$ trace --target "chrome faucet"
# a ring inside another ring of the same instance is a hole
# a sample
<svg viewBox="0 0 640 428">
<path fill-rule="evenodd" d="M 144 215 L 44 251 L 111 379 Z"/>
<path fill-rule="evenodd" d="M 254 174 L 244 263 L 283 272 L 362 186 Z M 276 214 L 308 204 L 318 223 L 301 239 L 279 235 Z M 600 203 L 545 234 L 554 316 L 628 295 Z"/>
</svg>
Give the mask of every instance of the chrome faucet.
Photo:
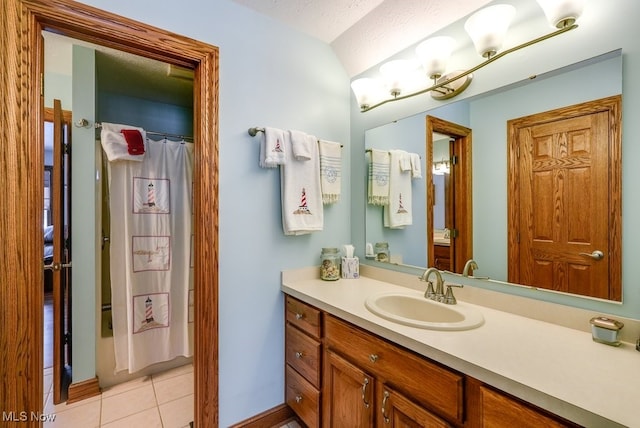
<svg viewBox="0 0 640 428">
<path fill-rule="evenodd" d="M 434 267 L 426 269 L 420 278 L 421 281 L 428 281 L 427 289 L 425 293 L 425 298 L 442 302 L 444 299 L 444 295 L 443 286 L 444 282 L 441 275 L 439 270 Z M 435 292 L 433 288 L 433 283 L 429 279 L 432 273 L 436 275 L 436 287 Z"/>
<path fill-rule="evenodd" d="M 475 260 L 471 259 L 469 259 L 465 264 L 462 275 L 464 277 L 468 277 L 476 279 L 484 280 L 488 280 L 490 278 L 486 276 L 484 277 L 478 277 L 473 275 L 473 271 L 479 269 L 478 265 Z"/>
<path fill-rule="evenodd" d="M 475 260 L 471 259 L 469 259 L 464 266 L 462 276 L 464 277 L 468 277 L 469 275 L 469 271 L 472 270 L 471 274 L 473 274 L 473 270 L 477 270 L 478 266 Z"/>
</svg>

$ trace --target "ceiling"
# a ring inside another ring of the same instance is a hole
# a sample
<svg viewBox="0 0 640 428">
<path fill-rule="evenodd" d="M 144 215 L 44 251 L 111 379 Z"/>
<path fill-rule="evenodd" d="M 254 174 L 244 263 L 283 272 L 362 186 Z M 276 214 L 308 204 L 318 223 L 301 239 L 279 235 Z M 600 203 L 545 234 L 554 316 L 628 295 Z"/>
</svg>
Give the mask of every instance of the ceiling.
<svg viewBox="0 0 640 428">
<path fill-rule="evenodd" d="M 487 4 L 492 0 L 232 0 L 238 3 L 310 35 L 330 45 L 350 77 L 354 77 L 390 57 Z"/>
</svg>

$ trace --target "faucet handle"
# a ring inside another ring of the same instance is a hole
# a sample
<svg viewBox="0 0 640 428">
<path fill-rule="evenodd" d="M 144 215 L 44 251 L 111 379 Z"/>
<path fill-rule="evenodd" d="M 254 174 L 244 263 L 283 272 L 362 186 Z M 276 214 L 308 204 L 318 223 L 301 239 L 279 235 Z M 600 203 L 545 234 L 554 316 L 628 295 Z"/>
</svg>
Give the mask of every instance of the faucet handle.
<svg viewBox="0 0 640 428">
<path fill-rule="evenodd" d="M 447 288 L 446 291 L 443 301 L 443 303 L 453 305 L 455 305 L 457 302 L 452 290 L 452 287 L 463 288 L 463 285 L 459 284 L 445 284 Z"/>
<path fill-rule="evenodd" d="M 433 283 L 432 281 L 428 281 L 427 289 L 426 290 L 424 296 L 428 299 L 434 299 L 435 297 L 435 292 L 433 287 Z"/>
</svg>

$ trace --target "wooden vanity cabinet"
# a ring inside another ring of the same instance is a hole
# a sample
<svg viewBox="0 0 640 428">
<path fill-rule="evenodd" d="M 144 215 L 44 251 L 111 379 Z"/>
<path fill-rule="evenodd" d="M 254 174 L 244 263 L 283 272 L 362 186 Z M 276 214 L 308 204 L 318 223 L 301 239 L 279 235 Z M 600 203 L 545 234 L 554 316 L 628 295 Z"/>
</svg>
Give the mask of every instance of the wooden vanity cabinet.
<svg viewBox="0 0 640 428">
<path fill-rule="evenodd" d="M 434 267 L 440 270 L 451 270 L 450 255 L 450 245 L 444 245 L 434 244 Z"/>
<path fill-rule="evenodd" d="M 344 399 L 340 382 L 336 381 L 345 372 L 344 367 L 354 367 L 351 371 L 358 373 L 349 385 L 350 397 L 361 407 L 373 408 L 374 420 L 363 426 L 389 426 L 382 415 L 382 408 L 394 415 L 389 420 L 399 422 L 416 417 L 413 424 L 396 426 L 449 426 L 448 421 L 457 426 L 461 426 L 464 421 L 464 376 L 390 343 L 374 335 L 330 315 L 326 315 L 324 321 L 325 367 L 323 397 L 324 426 L 351 426 L 331 423 L 343 405 Z M 423 425 L 420 421 L 430 421 L 428 425 Z M 385 391 L 389 396 L 385 401 Z"/>
<path fill-rule="evenodd" d="M 579 426 L 487 385 L 476 379 L 443 366 L 287 295 L 286 300 L 285 354 L 285 401 L 307 427 L 331 427 L 424 428 L 459 427 L 469 428 L 482 427 L 508 428 L 515 427 L 575 427 Z"/>
<path fill-rule="evenodd" d="M 285 400 L 287 404 L 298 416 L 306 426 L 311 428 L 320 426 L 321 408 L 320 391 L 321 387 L 322 337 L 322 313 L 317 309 L 290 296 L 285 296 L 285 364 Z"/>
</svg>

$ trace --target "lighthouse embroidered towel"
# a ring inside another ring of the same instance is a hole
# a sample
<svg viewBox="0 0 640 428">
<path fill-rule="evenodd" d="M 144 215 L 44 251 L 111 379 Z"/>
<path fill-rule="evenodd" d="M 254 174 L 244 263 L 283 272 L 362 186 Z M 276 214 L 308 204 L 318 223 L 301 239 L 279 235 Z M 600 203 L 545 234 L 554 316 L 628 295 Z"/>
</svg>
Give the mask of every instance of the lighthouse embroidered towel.
<svg viewBox="0 0 640 428">
<path fill-rule="evenodd" d="M 141 162 L 144 158 L 144 146 L 141 154 L 130 154 L 129 145 L 125 136 L 121 131 L 124 130 L 135 130 L 139 131 L 142 142 L 146 142 L 146 134 L 143 128 L 120 124 L 104 123 L 103 121 L 101 132 L 101 144 L 108 160 L 111 162 L 125 160 L 136 161 Z"/>
<path fill-rule="evenodd" d="M 284 135 L 284 131 L 280 129 L 268 127 L 266 126 L 261 139 L 260 148 L 260 167 L 265 168 L 275 168 L 279 165 L 284 164 L 285 158 L 285 154 L 283 146 Z"/>
<path fill-rule="evenodd" d="M 342 152 L 340 143 L 322 140 L 318 142 L 320 161 L 321 182 L 322 194 L 322 199 L 324 204 L 330 204 L 338 202 L 341 192 L 341 178 Z"/>
<path fill-rule="evenodd" d="M 281 168 L 281 195 L 283 228 L 285 235 L 297 235 L 323 230 L 323 213 L 322 194 L 320 180 L 320 172 L 319 151 L 316 137 L 298 131 L 285 133 L 285 163 Z M 299 159 L 293 155 L 294 151 L 300 153 L 307 153 Z"/>
<path fill-rule="evenodd" d="M 398 150 L 390 150 L 389 189 L 389 204 L 384 207 L 384 226 L 391 228 L 401 228 L 412 224 L 412 193 L 411 182 L 412 174 L 410 168 L 407 170 L 403 170 L 407 162 L 410 162 L 410 155 L 406 151 Z"/>
<path fill-rule="evenodd" d="M 371 149 L 368 178 L 368 203 L 374 205 L 387 205 L 389 202 L 389 175 L 390 159 L 389 152 L 376 149 Z"/>
</svg>

